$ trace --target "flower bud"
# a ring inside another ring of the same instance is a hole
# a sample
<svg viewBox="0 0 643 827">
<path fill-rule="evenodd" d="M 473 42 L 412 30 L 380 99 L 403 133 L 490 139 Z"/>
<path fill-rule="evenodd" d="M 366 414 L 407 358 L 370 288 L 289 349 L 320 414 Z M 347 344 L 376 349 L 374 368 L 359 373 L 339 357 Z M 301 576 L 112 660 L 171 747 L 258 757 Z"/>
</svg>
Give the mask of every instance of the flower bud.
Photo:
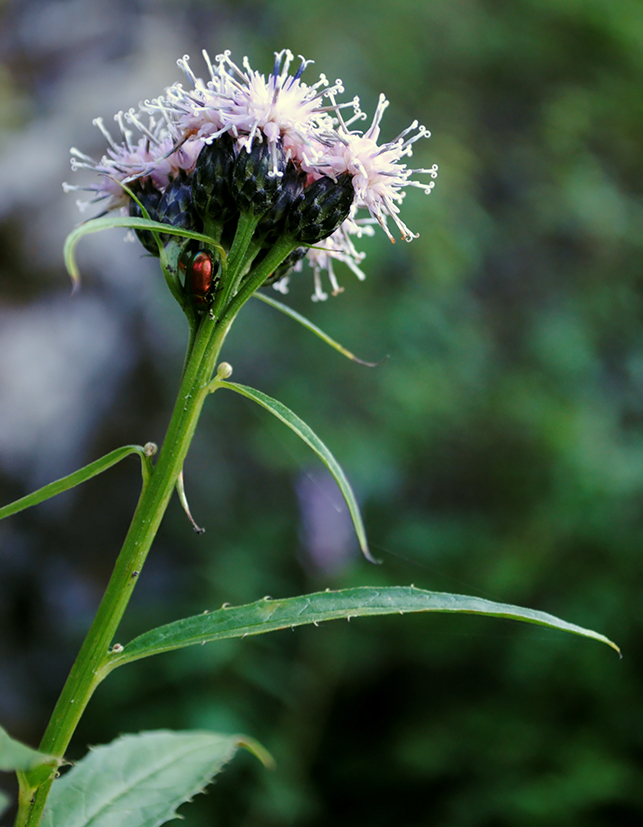
<svg viewBox="0 0 643 827">
<path fill-rule="evenodd" d="M 257 236 L 265 235 L 264 244 L 270 244 L 285 232 L 285 218 L 292 205 L 297 201 L 303 191 L 306 180 L 306 173 L 298 169 L 292 161 L 288 161 L 281 183 L 279 193 L 276 201 L 272 207 L 263 217 L 257 227 L 256 232 Z"/>
<path fill-rule="evenodd" d="M 262 142 L 255 138 L 249 151 L 245 146 L 238 153 L 232 175 L 232 192 L 240 211 L 262 215 L 274 205 L 280 194 L 283 177 L 282 173 L 286 165 L 284 152 L 280 144 L 271 145 L 267 142 Z M 277 153 L 276 159 L 272 153 Z"/>
<path fill-rule="evenodd" d="M 336 181 L 326 175 L 315 181 L 303 191 L 287 215 L 286 224 L 286 232 L 300 242 L 306 244 L 314 244 L 331 235 L 348 216 L 354 199 L 354 191 L 351 177 L 347 172 L 337 177 Z"/>
<path fill-rule="evenodd" d="M 227 362 L 223 362 L 218 365 L 216 375 L 216 379 L 220 380 L 224 380 L 229 379 L 233 372 L 233 367 Z"/>
<path fill-rule="evenodd" d="M 150 219 L 179 228 L 196 231 L 201 231 L 201 224 L 192 207 L 191 188 L 191 181 L 189 176 L 182 173 L 172 180 L 162 194 L 155 190 L 144 191 L 136 195 L 149 213 Z M 136 234 L 147 251 L 155 256 L 159 255 L 158 247 L 151 232 L 146 230 L 137 230 Z M 142 218 L 142 213 L 138 204 L 132 200 L 129 207 L 130 215 Z M 163 244 L 167 244 L 171 239 L 179 237 L 162 233 L 160 237 Z"/>
<path fill-rule="evenodd" d="M 235 159 L 232 140 L 227 133 L 210 143 L 204 146 L 198 157 L 194 171 L 192 187 L 192 196 L 195 209 L 204 221 L 208 219 L 212 221 L 223 223 L 233 215 L 235 207 L 231 194 L 231 177 Z"/>
<path fill-rule="evenodd" d="M 158 210 L 159 220 L 163 223 L 169 224 L 175 227 L 189 230 L 200 231 L 201 227 L 201 222 L 195 214 L 192 206 L 191 185 L 191 179 L 183 175 L 179 175 L 167 187 L 159 203 Z M 177 236 L 161 235 L 161 239 L 166 243 Z"/>
<path fill-rule="evenodd" d="M 136 192 L 136 196 L 147 211 L 151 220 L 158 220 L 158 206 L 163 193 L 151 187 L 148 189 Z M 159 256 L 158 246 L 150 230 L 134 230 L 139 240 L 147 252 L 154 256 Z M 129 203 L 129 214 L 134 217 L 144 217 L 138 202 L 131 199 Z"/>
</svg>

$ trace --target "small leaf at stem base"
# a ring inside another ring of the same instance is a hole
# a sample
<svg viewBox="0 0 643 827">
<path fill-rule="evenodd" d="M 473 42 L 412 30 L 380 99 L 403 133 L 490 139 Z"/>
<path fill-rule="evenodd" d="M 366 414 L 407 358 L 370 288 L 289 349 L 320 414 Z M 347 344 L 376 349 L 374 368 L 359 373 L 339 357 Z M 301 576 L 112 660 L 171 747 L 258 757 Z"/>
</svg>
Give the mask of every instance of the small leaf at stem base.
<svg viewBox="0 0 643 827">
<path fill-rule="evenodd" d="M 33 749 L 10 737 L 4 729 L 0 726 L 0 771 L 20 771 L 24 772 L 32 770 L 42 765 L 50 767 L 57 767 L 62 763 L 60 759 Z"/>
</svg>

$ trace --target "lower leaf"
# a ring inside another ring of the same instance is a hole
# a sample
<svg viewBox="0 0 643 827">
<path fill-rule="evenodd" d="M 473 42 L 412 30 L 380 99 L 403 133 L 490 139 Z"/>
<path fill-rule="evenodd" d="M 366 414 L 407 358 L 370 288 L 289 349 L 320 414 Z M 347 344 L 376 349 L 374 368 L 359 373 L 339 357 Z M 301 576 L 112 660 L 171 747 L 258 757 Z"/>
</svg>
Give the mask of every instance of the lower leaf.
<svg viewBox="0 0 643 827">
<path fill-rule="evenodd" d="M 143 477 L 144 481 L 149 477 L 148 459 L 156 450 L 156 446 L 150 442 L 146 446 L 128 445 L 115 450 L 73 473 L 46 485 L 36 491 L 0 508 L 0 520 L 33 506 L 83 483 L 112 467 L 126 457 L 132 454 L 138 454 L 141 460 Z"/>
<path fill-rule="evenodd" d="M 109 744 L 95 748 L 62 778 L 54 782 L 41 822 L 43 827 L 151 827 L 157 827 L 176 817 L 177 808 L 203 790 L 242 745 L 261 757 L 261 748 L 242 736 L 216 734 L 204 731 L 178 732 L 160 730 L 124 736 Z"/>
</svg>

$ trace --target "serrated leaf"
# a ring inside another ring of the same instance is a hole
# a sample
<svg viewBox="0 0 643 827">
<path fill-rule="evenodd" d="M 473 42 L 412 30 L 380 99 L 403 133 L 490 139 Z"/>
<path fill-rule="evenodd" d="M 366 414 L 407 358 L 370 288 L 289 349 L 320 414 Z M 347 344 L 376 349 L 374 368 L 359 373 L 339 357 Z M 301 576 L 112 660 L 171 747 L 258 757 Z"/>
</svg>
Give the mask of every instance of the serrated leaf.
<svg viewBox="0 0 643 827">
<path fill-rule="evenodd" d="M 204 789 L 241 746 L 253 747 L 244 737 L 218 734 L 204 731 L 182 732 L 160 730 L 124 736 L 107 745 L 94 748 L 66 774 L 53 784 L 43 815 L 42 827 L 157 827 L 176 817 L 176 809 Z"/>
<path fill-rule="evenodd" d="M 42 765 L 53 766 L 59 766 L 61 762 L 58 758 L 38 751 L 10 737 L 4 729 L 0 726 L 0 771 L 28 771 Z"/>
<path fill-rule="evenodd" d="M 89 234 L 113 228 L 122 228 L 138 230 L 150 230 L 200 241 L 224 256 L 225 252 L 221 246 L 208 236 L 166 224 L 142 218 L 121 216 L 107 216 L 90 220 L 78 226 L 67 236 L 64 246 L 64 261 L 75 288 L 80 284 L 80 274 L 75 259 L 75 249 L 80 239 Z"/>
<path fill-rule="evenodd" d="M 239 384 L 216 379 L 211 385 L 230 389 L 254 401 L 272 413 L 298 435 L 303 441 L 307 443 L 326 465 L 337 483 L 348 507 L 362 552 L 369 561 L 375 563 L 379 562 L 370 555 L 364 526 L 358 504 L 353 491 L 340 465 L 331 452 L 308 425 L 282 403 L 255 389 Z"/>
<path fill-rule="evenodd" d="M 104 668 L 108 672 L 120 665 L 164 652 L 211 641 L 260 634 L 307 624 L 317 624 L 328 620 L 416 612 L 467 613 L 527 622 L 595 639 L 610 646 L 620 653 L 617 646 L 601 634 L 567 622 L 547 613 L 469 596 L 423 590 L 411 587 L 361 587 L 336 591 L 326 591 L 290 598 L 275 600 L 268 598 L 239 607 L 227 607 L 174 622 L 154 629 L 136 638 L 124 647 L 123 651 L 112 656 Z"/>
<path fill-rule="evenodd" d="M 115 450 L 73 473 L 67 476 L 55 481 L 20 499 L 0 508 L 0 520 L 42 502 L 74 487 L 90 479 L 107 470 L 131 454 L 139 454 L 144 468 L 147 461 L 147 456 L 143 447 L 134 445 L 128 445 Z"/>
<path fill-rule="evenodd" d="M 374 363 L 362 360 L 327 334 L 312 322 L 292 308 L 261 292 L 255 292 L 252 296 L 258 299 L 283 313 L 297 322 L 317 336 L 330 346 L 351 360 L 368 367 L 376 367 L 381 364 L 384 360 Z"/>
</svg>

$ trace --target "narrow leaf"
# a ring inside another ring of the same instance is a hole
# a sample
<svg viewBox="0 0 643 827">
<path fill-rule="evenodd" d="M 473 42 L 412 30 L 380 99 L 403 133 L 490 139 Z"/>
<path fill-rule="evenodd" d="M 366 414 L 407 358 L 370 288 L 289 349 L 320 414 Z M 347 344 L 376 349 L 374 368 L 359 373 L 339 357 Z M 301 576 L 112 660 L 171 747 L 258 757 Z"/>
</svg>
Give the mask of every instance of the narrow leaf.
<svg viewBox="0 0 643 827">
<path fill-rule="evenodd" d="M 331 452 L 308 425 L 282 403 L 257 390 L 244 385 L 224 381 L 217 379 L 213 383 L 213 387 L 218 386 L 228 388 L 256 402 L 282 421 L 313 449 L 328 468 L 335 479 L 347 504 L 354 526 L 362 552 L 369 562 L 378 563 L 369 553 L 365 530 L 357 502 L 353 491 L 341 467 Z"/>
<path fill-rule="evenodd" d="M 53 766 L 59 766 L 61 762 L 58 758 L 45 754 L 33 749 L 10 737 L 4 729 L 0 726 L 0 771 L 28 771 L 42 765 Z"/>
<path fill-rule="evenodd" d="M 176 809 L 204 789 L 241 746 L 246 746 L 254 752 L 252 742 L 240 736 L 222 735 L 205 731 L 179 732 L 161 730 L 121 737 L 110 744 L 93 749 L 65 775 L 54 783 L 43 814 L 42 827 L 150 827 L 157 827 L 176 817 Z"/>
<path fill-rule="evenodd" d="M 122 216 L 108 216 L 100 218 L 92 219 L 78 226 L 67 236 L 64 246 L 64 260 L 75 290 L 80 282 L 80 275 L 75 258 L 75 249 L 80 239 L 89 234 L 113 228 L 141 229 L 162 232 L 166 234 L 181 236 L 182 238 L 200 241 L 217 251 L 221 256 L 225 256 L 225 251 L 221 246 L 208 236 L 166 224 L 142 218 Z"/>
<path fill-rule="evenodd" d="M 38 490 L 12 503 L 0 508 L 0 520 L 49 499 L 82 483 L 105 471 L 131 454 L 138 454 L 142 461 L 144 480 L 146 476 L 148 459 L 156 449 L 151 442 L 145 447 L 130 445 L 119 448 L 73 473 L 49 484 Z"/>
<path fill-rule="evenodd" d="M 205 529 L 198 526 L 191 513 L 191 512 L 185 491 L 183 468 L 177 477 L 176 488 L 180 503 L 196 534 L 201 534 L 205 533 Z"/>
<path fill-rule="evenodd" d="M 362 365 L 369 367 L 376 367 L 384 362 L 387 357 L 375 363 L 365 361 L 357 357 L 350 351 L 344 347 L 305 317 L 290 307 L 263 293 L 255 292 L 253 296 L 288 316 L 309 330 L 333 348 L 348 358 Z"/>
<path fill-rule="evenodd" d="M 260 634 L 307 624 L 317 624 L 328 620 L 416 612 L 467 613 L 527 622 L 595 639 L 610 646 L 620 654 L 618 647 L 603 635 L 559 619 L 546 613 L 469 596 L 423 590 L 411 587 L 361 587 L 336 591 L 327 591 L 278 600 L 267 598 L 239 607 L 229 607 L 187 618 L 154 629 L 134 639 L 119 653 L 112 656 L 105 668 L 106 672 L 127 663 L 164 652 L 211 641 Z"/>
</svg>

